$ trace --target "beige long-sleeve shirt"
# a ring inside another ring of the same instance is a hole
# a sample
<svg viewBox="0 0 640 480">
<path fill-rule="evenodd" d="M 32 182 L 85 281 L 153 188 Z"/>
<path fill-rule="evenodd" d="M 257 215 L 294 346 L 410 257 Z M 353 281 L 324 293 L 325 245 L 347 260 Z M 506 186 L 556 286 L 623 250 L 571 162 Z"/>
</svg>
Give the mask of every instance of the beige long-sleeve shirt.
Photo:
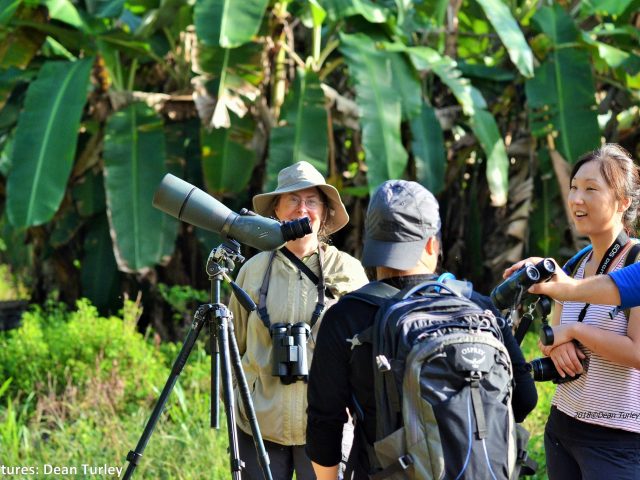
<svg viewBox="0 0 640 480">
<path fill-rule="evenodd" d="M 306 383 L 298 381 L 289 385 L 283 385 L 278 377 L 272 375 L 272 341 L 269 333 L 256 311 L 247 313 L 232 295 L 230 303 L 237 342 L 242 359 L 242 365 L 263 439 L 285 445 L 301 445 L 305 444 L 307 399 L 306 394 Z M 266 300 L 266 304 L 271 323 L 294 323 L 302 321 L 309 323 L 317 301 L 317 287 L 288 259 L 279 250 L 274 257 Z M 332 246 L 322 245 L 324 257 L 323 272 L 326 286 L 337 298 L 366 284 L 368 280 L 362 266 L 356 259 Z M 239 271 L 236 281 L 258 305 L 260 289 L 272 252 L 261 252 L 247 261 Z M 243 403 L 236 387 L 235 396 L 236 423 L 244 432 L 252 434 Z M 313 328 L 307 346 L 308 361 L 310 366 L 320 321 Z M 302 260 L 317 276 L 320 272 L 318 254 L 314 254 Z"/>
</svg>

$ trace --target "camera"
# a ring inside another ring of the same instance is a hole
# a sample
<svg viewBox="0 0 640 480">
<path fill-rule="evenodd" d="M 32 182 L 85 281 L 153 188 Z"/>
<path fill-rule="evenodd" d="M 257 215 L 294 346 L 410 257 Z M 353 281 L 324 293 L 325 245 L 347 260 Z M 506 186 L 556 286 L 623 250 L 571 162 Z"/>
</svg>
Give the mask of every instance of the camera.
<svg viewBox="0 0 640 480">
<path fill-rule="evenodd" d="M 538 382 L 551 381 L 556 384 L 560 384 L 570 382 L 575 380 L 581 376 L 581 374 L 577 374 L 572 377 L 568 375 L 561 377 L 550 357 L 542 357 L 532 360 L 527 366 L 528 370 L 530 371 L 534 380 Z M 584 368 L 585 365 L 584 360 L 582 363 Z"/>
<path fill-rule="evenodd" d="M 306 344 L 311 332 L 310 326 L 304 322 L 299 322 L 294 324 L 286 323 L 276 323 L 271 325 L 270 330 L 273 348 L 272 371 L 272 375 L 279 377 L 283 384 L 288 385 L 297 381 L 302 381 L 306 382 L 308 378 L 308 364 Z"/>
<path fill-rule="evenodd" d="M 528 263 L 514 273 L 508 278 L 493 289 L 490 295 L 492 302 L 498 309 L 503 310 L 511 307 L 520 302 L 522 294 L 535 283 L 539 283 L 548 279 L 555 273 L 556 266 L 552 259 L 547 258 L 542 260 L 537 264 Z"/>
</svg>

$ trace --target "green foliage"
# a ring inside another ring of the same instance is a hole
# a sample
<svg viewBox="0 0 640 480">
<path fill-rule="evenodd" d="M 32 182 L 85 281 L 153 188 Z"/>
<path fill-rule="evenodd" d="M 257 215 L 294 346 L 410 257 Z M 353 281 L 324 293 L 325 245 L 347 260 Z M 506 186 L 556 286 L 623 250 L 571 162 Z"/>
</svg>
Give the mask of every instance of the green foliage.
<svg viewBox="0 0 640 480">
<path fill-rule="evenodd" d="M 325 98 L 317 74 L 311 70 L 299 69 L 295 83 L 283 106 L 281 125 L 272 129 L 269 149 L 270 157 L 269 167 L 265 184 L 265 191 L 274 190 L 277 185 L 278 172 L 285 167 L 299 161 L 306 161 L 312 164 L 322 173 L 326 175 L 326 160 L 328 151 L 327 142 L 327 111 L 325 107 Z"/>
<path fill-rule="evenodd" d="M 119 318 L 101 318 L 85 300 L 72 313 L 60 304 L 52 303 L 29 314 L 22 329 L 0 335 L 0 378 L 9 377 L 0 384 L 0 441 L 3 465 L 42 465 L 46 463 L 79 467 L 84 464 L 124 466 L 127 452 L 136 445 L 159 393 L 169 374 L 168 367 L 179 353 L 180 345 L 167 343 L 158 348 L 134 331 L 140 309 L 132 302 L 127 302 Z M 143 459 L 136 471 L 136 478 L 159 479 L 199 479 L 206 470 L 208 477 L 221 480 L 229 477 L 225 412 L 221 412 L 221 431 L 209 429 L 210 389 L 210 359 L 202 345 L 196 344 L 150 440 Z M 107 475 L 92 478 L 113 478 Z"/>
<path fill-rule="evenodd" d="M 393 81 L 393 59 L 398 53 L 384 51 L 376 48 L 369 36 L 362 34 L 347 35 L 341 34 L 341 48 L 345 56 L 355 82 L 356 94 L 361 112 L 364 147 L 369 168 L 367 175 L 369 187 L 372 191 L 383 182 L 388 179 L 400 177 L 406 166 L 408 157 L 401 141 L 400 123 L 401 119 L 401 97 Z M 401 77 L 403 72 L 397 72 Z"/>
<path fill-rule="evenodd" d="M 13 378 L 8 393 L 13 396 L 21 392 L 33 392 L 42 393 L 51 389 L 57 393 L 61 392 L 69 382 L 83 389 L 91 389 L 94 382 L 105 382 L 114 375 L 118 378 L 111 392 L 114 408 L 121 412 L 131 402 L 148 399 L 167 371 L 158 352 L 136 329 L 138 314 L 137 307 L 131 302 L 126 302 L 121 318 L 114 317 L 104 318 L 99 316 L 97 310 L 86 299 L 77 303 L 77 310 L 69 312 L 59 304 L 50 304 L 44 309 L 36 307 L 23 315 L 23 327 L 0 334 L 0 378 Z"/>
<path fill-rule="evenodd" d="M 196 302 L 201 303 L 207 303 L 209 299 L 208 293 L 202 290 L 195 289 L 188 285 L 175 285 L 169 286 L 160 282 L 158 285 L 158 290 L 163 299 L 171 306 L 175 313 L 173 317 L 175 321 L 179 322 L 184 320 L 185 316 L 191 316 Z"/>
<path fill-rule="evenodd" d="M 111 223 L 115 239 L 116 257 L 120 271 L 139 271 L 149 267 L 172 252 L 177 232 L 177 222 L 153 207 L 150 201 L 157 186 L 161 181 L 165 172 L 165 140 L 162 121 L 151 108 L 141 103 L 134 103 L 111 117 L 107 125 L 104 155 L 107 197 L 107 201 L 111 214 Z M 149 241 L 148 232 L 155 232 L 154 241 Z"/>
<path fill-rule="evenodd" d="M 41 69 L 37 80 L 31 83 L 25 101 L 25 107 L 17 126 L 12 158 L 12 168 L 7 180 L 8 198 L 8 213 L 13 225 L 24 227 L 43 224 L 51 219 L 62 201 L 75 156 L 80 119 L 86 100 L 86 94 L 93 58 L 88 58 L 74 62 L 47 62 Z"/>
</svg>

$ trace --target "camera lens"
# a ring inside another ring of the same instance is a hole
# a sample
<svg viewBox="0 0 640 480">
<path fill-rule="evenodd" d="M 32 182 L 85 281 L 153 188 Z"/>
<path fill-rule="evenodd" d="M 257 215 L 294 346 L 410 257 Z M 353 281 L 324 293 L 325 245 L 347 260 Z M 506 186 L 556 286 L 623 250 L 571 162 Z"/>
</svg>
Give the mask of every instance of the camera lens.
<svg viewBox="0 0 640 480">
<path fill-rule="evenodd" d="M 556 368 L 551 358 L 549 357 L 542 357 L 533 360 L 529 363 L 529 367 L 531 371 L 534 381 L 540 382 L 541 381 L 545 381 L 554 380 L 560 377 Z"/>
<path fill-rule="evenodd" d="M 537 382 L 544 381 L 552 381 L 557 384 L 560 384 L 570 382 L 579 378 L 581 374 L 577 374 L 573 377 L 568 375 L 561 377 L 556 368 L 555 365 L 550 357 L 543 357 L 532 360 L 528 365 L 528 369 L 531 371 L 533 379 Z"/>
</svg>

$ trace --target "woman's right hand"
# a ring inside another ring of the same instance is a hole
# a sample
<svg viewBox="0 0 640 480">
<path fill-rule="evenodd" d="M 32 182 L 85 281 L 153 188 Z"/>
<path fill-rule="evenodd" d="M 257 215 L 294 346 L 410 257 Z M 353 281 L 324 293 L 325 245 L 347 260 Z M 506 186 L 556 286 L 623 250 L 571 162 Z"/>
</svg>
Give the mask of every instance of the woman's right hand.
<svg viewBox="0 0 640 480">
<path fill-rule="evenodd" d="M 535 265 L 544 259 L 541 257 L 529 257 L 518 262 L 505 269 L 503 273 L 503 278 L 505 279 L 509 277 L 514 273 L 521 268 L 527 263 L 531 263 Z"/>
<path fill-rule="evenodd" d="M 583 372 L 583 367 L 581 361 L 585 359 L 586 355 L 581 351 L 575 342 L 571 341 L 554 347 L 548 353 L 561 377 L 563 378 L 567 375 L 572 377 Z"/>
<path fill-rule="evenodd" d="M 528 290 L 529 293 L 540 295 L 546 295 L 558 301 L 577 300 L 576 292 L 579 281 L 574 279 L 566 274 L 554 259 L 556 266 L 555 273 L 545 282 L 534 283 Z M 544 259 L 540 257 L 530 257 L 514 264 L 503 272 L 503 278 L 507 278 L 528 262 L 535 264 Z"/>
</svg>

